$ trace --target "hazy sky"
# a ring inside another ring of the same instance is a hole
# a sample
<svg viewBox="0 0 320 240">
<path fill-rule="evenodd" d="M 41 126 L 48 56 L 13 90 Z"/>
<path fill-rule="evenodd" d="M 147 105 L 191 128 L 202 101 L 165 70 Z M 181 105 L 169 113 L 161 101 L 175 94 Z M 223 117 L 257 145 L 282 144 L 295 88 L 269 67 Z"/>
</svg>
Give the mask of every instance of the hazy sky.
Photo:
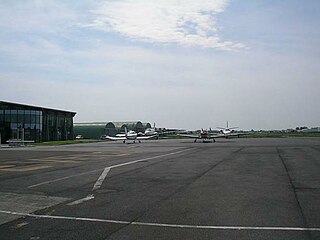
<svg viewBox="0 0 320 240">
<path fill-rule="evenodd" d="M 9 101 L 53 108 L 77 111 L 75 122 L 140 120 L 156 123 L 158 127 L 174 127 L 190 129 L 209 128 L 226 125 L 226 121 L 243 129 L 278 129 L 302 126 L 320 126 L 320 1 L 316 0 L 154 0 L 69 0 L 51 1 L 1 0 L 0 8 L 0 100 Z"/>
</svg>

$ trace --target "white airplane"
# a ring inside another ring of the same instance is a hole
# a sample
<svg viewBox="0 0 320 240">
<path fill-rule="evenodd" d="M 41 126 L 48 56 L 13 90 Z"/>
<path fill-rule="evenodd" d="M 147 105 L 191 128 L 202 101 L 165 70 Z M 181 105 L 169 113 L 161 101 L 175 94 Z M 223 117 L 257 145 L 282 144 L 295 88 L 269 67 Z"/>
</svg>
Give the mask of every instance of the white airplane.
<svg viewBox="0 0 320 240">
<path fill-rule="evenodd" d="M 228 126 L 228 122 L 227 120 L 227 124 L 226 128 L 221 127 L 217 127 L 217 129 L 220 129 L 220 133 L 222 133 L 216 136 L 228 138 L 229 137 L 238 137 L 239 139 L 240 135 L 244 135 L 244 133 L 239 133 L 234 130 L 235 129 L 239 128 L 237 127 L 230 127 Z"/>
<path fill-rule="evenodd" d="M 137 139 L 141 144 L 141 140 L 145 140 L 150 139 L 154 137 L 155 137 L 155 135 L 149 136 L 138 136 L 138 134 L 134 131 L 133 130 L 127 131 L 127 128 L 125 128 L 125 134 L 118 134 L 114 137 L 110 136 L 105 136 L 105 139 L 108 139 L 114 141 L 123 141 L 124 144 L 126 141 L 127 140 L 132 140 L 134 144 Z"/>
<path fill-rule="evenodd" d="M 140 132 L 138 133 L 138 137 L 141 136 L 152 136 L 156 138 L 157 140 L 159 136 L 159 133 L 156 131 L 155 124 L 154 122 L 154 127 L 152 128 L 147 128 L 144 132 Z M 117 135 L 121 136 L 123 134 L 118 134 L 115 136 L 119 136 Z"/>
<path fill-rule="evenodd" d="M 157 136 L 160 134 L 156 131 L 155 124 L 155 122 L 153 128 L 147 128 L 144 133 L 145 136 L 155 136 L 153 135 Z"/>
</svg>

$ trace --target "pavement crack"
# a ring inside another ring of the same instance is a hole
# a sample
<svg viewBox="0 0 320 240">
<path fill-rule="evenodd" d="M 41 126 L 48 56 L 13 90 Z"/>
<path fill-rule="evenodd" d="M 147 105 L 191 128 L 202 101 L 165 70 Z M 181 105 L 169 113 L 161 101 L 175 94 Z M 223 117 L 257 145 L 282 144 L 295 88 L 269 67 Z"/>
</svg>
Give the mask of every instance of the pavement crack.
<svg viewBox="0 0 320 240">
<path fill-rule="evenodd" d="M 277 146 L 277 151 L 279 158 L 281 161 L 286 172 L 289 182 L 293 191 L 293 192 L 296 202 L 297 207 L 300 214 L 302 218 L 304 228 L 308 228 L 309 227 L 307 223 L 306 217 L 304 213 L 297 194 L 297 189 L 294 185 L 293 181 L 288 169 L 287 165 L 285 164 L 285 160 L 283 156 L 282 156 L 279 148 Z M 305 233 L 308 234 L 308 239 L 312 239 L 312 237 L 310 233 Z"/>
<path fill-rule="evenodd" d="M 112 235 L 124 228 L 131 225 L 136 222 L 138 222 L 138 218 L 139 219 L 144 216 L 153 209 L 158 208 L 156 207 L 169 199 L 175 195 L 183 191 L 204 176 L 209 172 L 220 165 L 224 162 L 231 160 L 230 155 L 233 155 L 241 151 L 244 147 L 242 147 L 233 152 L 228 156 L 224 158 L 196 176 L 189 181 L 189 182 L 182 186 L 177 189 L 170 194 L 160 199 L 151 206 L 148 207 L 148 209 L 138 216 L 131 220 L 129 224 L 124 225 L 120 228 L 110 234 L 106 239 L 107 239 Z M 202 149 L 198 149 L 199 152 Z M 197 152 L 198 151 L 194 151 L 193 153 Z"/>
</svg>

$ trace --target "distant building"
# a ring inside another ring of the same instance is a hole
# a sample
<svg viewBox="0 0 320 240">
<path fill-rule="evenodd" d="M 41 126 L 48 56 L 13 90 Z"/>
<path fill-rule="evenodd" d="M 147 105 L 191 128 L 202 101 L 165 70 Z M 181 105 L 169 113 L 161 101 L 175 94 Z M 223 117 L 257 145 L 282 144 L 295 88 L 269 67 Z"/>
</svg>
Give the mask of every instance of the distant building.
<svg viewBox="0 0 320 240">
<path fill-rule="evenodd" d="M 94 122 L 92 123 L 74 123 L 74 132 L 75 136 L 81 135 L 83 138 L 90 139 L 98 139 L 103 135 L 105 135 L 105 129 L 106 123 L 102 122 Z"/>
<path fill-rule="evenodd" d="M 63 140 L 69 140 L 74 139 L 73 124 L 73 118 L 76 113 L 74 112 L 53 109 L 16 103 L 0 101 L 0 125 L 1 143 L 6 143 L 7 140 L 12 139 L 19 139 L 24 138 L 24 140 L 32 140 L 36 142 L 54 141 Z"/>
<path fill-rule="evenodd" d="M 320 131 L 320 127 L 314 127 L 309 129 L 307 128 L 308 129 L 304 129 L 300 132 L 307 133 L 319 133 Z"/>
<path fill-rule="evenodd" d="M 151 128 L 151 124 L 149 123 L 143 123 L 139 121 L 130 121 L 128 122 L 104 122 L 82 123 L 75 123 L 74 125 L 74 129 L 75 135 L 81 135 L 85 138 L 98 139 L 103 135 L 114 136 L 119 133 L 124 133 L 126 127 L 128 131 L 132 130 L 138 133 L 140 132 L 144 132 L 146 128 Z"/>
</svg>

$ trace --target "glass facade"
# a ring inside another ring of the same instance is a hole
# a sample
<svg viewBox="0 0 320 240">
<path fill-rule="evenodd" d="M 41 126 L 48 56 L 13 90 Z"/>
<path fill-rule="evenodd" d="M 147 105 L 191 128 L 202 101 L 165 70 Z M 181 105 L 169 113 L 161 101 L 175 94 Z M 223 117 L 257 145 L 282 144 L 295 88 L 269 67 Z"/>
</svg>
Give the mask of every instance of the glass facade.
<svg viewBox="0 0 320 240">
<path fill-rule="evenodd" d="M 74 139 L 73 128 L 73 118 L 76 114 L 74 112 L 70 112 L 50 109 L 5 102 L 0 102 L 0 126 L 1 142 L 4 143 L 10 139 L 17 139 L 32 140 L 36 142 L 66 140 Z"/>
</svg>

